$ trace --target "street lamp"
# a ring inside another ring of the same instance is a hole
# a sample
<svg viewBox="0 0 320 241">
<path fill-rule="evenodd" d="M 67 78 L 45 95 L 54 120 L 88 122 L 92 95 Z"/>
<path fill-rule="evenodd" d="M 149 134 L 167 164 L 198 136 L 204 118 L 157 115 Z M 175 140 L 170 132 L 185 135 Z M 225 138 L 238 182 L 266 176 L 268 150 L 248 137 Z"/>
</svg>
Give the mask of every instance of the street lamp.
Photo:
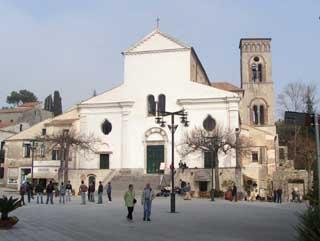
<svg viewBox="0 0 320 241">
<path fill-rule="evenodd" d="M 240 155 L 240 128 L 236 128 L 235 130 L 236 138 L 236 166 L 235 170 L 236 182 L 237 182 L 236 186 L 240 189 L 242 189 L 241 180 L 242 180 L 241 175 Z"/>
<path fill-rule="evenodd" d="M 214 190 L 213 181 L 214 171 L 215 158 L 214 143 L 214 139 L 218 138 L 213 136 L 212 137 L 208 136 L 209 137 L 204 137 L 208 139 L 209 139 L 212 147 L 211 150 L 212 157 L 211 170 L 211 193 L 210 191 L 211 197 L 211 201 L 214 201 Z M 216 122 L 214 118 L 211 117 L 209 114 L 203 122 L 203 125 L 204 129 L 208 132 L 210 132 L 214 130 L 216 126 Z M 218 168 L 217 165 L 215 168 Z"/>
<path fill-rule="evenodd" d="M 180 116 L 180 122 L 186 127 L 190 126 L 189 125 L 189 121 L 187 119 L 187 112 L 183 109 L 175 112 L 161 111 L 160 110 L 159 106 L 159 102 L 156 102 L 157 108 L 155 120 L 157 124 L 159 124 L 163 129 L 166 125 L 166 121 L 164 119 L 165 116 L 171 116 L 171 125 L 167 125 L 171 133 L 171 140 L 172 148 L 171 146 L 172 151 L 171 162 L 171 185 L 172 183 L 171 192 L 171 213 L 175 213 L 175 193 L 174 188 L 175 190 L 174 181 L 174 135 L 178 125 L 175 124 L 175 116 Z"/>
<path fill-rule="evenodd" d="M 37 144 L 38 144 L 36 140 L 34 139 L 28 139 L 27 141 L 31 143 L 31 158 L 32 158 L 31 162 L 32 160 L 31 165 L 31 182 L 33 185 L 34 170 L 33 172 L 34 166 L 34 153 L 36 149 Z M 27 144 L 23 144 L 24 146 Z"/>
</svg>

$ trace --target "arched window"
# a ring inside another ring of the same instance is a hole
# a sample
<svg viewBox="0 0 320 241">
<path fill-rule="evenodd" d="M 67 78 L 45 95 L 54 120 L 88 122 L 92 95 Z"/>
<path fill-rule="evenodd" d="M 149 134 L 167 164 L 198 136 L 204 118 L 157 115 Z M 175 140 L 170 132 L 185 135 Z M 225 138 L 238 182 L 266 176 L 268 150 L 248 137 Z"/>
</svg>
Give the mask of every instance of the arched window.
<svg viewBox="0 0 320 241">
<path fill-rule="evenodd" d="M 166 98 L 164 94 L 160 94 L 158 97 L 158 109 L 160 113 L 162 113 L 166 111 Z"/>
<path fill-rule="evenodd" d="M 147 103 L 148 115 L 154 116 L 156 113 L 156 106 L 155 99 L 153 95 L 148 95 L 147 99 Z"/>
<path fill-rule="evenodd" d="M 264 105 L 262 104 L 260 105 L 253 105 L 252 108 L 252 124 L 257 125 L 264 125 L 266 121 L 266 110 Z"/>
<path fill-rule="evenodd" d="M 255 56 L 250 62 L 251 79 L 253 83 L 263 82 L 264 78 L 264 68 L 263 59 L 257 56 Z"/>
</svg>

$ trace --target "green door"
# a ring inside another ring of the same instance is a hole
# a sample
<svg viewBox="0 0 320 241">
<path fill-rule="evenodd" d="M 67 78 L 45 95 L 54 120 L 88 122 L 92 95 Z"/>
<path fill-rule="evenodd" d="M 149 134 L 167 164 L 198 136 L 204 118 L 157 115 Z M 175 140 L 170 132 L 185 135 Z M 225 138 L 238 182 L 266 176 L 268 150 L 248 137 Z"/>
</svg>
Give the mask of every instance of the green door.
<svg viewBox="0 0 320 241">
<path fill-rule="evenodd" d="M 147 173 L 159 173 L 160 169 L 160 163 L 163 162 L 164 162 L 164 146 L 162 145 L 154 145 L 150 146 L 147 146 Z"/>
</svg>

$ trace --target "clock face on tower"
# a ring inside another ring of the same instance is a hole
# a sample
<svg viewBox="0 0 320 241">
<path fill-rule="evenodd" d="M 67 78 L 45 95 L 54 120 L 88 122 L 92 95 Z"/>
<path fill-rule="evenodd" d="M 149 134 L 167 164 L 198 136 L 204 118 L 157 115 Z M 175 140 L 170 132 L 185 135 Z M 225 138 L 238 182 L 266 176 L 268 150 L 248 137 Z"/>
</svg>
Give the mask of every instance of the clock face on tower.
<svg viewBox="0 0 320 241">
<path fill-rule="evenodd" d="M 105 119 L 101 125 L 101 129 L 104 134 L 107 135 L 111 132 L 112 128 L 112 124 L 107 120 L 109 119 Z"/>
</svg>

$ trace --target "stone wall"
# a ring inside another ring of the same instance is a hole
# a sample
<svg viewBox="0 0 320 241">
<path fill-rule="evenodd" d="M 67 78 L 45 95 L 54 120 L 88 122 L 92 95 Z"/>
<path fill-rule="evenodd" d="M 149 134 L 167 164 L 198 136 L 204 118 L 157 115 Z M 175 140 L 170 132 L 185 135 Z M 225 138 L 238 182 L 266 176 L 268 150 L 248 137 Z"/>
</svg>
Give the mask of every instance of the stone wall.
<svg viewBox="0 0 320 241">
<path fill-rule="evenodd" d="M 186 183 L 190 183 L 192 191 L 195 191 L 195 196 L 198 196 L 199 188 L 199 182 L 195 180 L 196 172 L 199 171 L 205 170 L 205 172 L 207 172 L 209 177 L 210 177 L 208 182 L 207 191 L 211 191 L 211 175 L 212 171 L 211 169 L 189 168 L 188 169 L 184 169 L 184 171 L 181 170 L 183 169 L 177 169 L 175 180 L 176 185 L 174 186 L 180 186 L 180 179 L 186 182 Z M 236 183 L 236 172 L 235 168 L 222 168 L 218 170 L 220 174 L 219 179 L 220 183 L 220 187 L 222 191 L 227 191 L 228 187 L 231 187 L 232 182 Z M 213 170 L 213 174 L 215 174 L 215 170 Z M 213 182 L 214 180 L 214 175 L 213 177 Z"/>
<path fill-rule="evenodd" d="M 302 196 L 303 195 L 307 194 L 308 175 L 306 170 L 298 170 L 284 166 L 285 167 L 280 167 L 274 172 L 273 177 L 273 190 L 280 188 L 282 189 L 283 193 L 283 201 L 289 201 L 291 198 L 291 193 L 293 188 L 298 188 Z M 312 187 L 312 182 L 311 185 Z"/>
</svg>

